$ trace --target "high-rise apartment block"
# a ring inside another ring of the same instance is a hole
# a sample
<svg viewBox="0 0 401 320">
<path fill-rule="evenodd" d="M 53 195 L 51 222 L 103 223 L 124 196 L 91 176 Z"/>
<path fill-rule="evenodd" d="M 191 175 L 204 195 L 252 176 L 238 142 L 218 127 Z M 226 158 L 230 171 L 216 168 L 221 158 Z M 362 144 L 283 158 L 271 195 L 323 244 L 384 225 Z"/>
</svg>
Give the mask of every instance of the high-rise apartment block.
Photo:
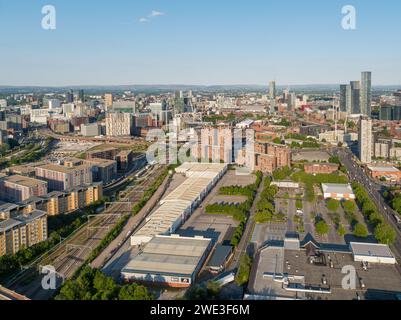
<svg viewBox="0 0 401 320">
<path fill-rule="evenodd" d="M 372 162 L 373 152 L 373 137 L 372 130 L 373 124 L 371 119 L 367 117 L 361 117 L 359 123 L 359 151 L 360 161 L 365 164 L 368 164 Z"/>
<path fill-rule="evenodd" d="M 208 128 L 203 128 L 201 131 L 199 145 L 192 147 L 192 154 L 195 158 L 200 159 L 207 161 L 211 160 L 214 162 L 218 162 L 222 161 L 226 163 L 232 163 L 233 159 L 233 132 L 231 128 L 227 127 L 221 127 L 217 128 L 212 127 Z"/>
<path fill-rule="evenodd" d="M 360 104 L 361 114 L 362 114 L 366 116 L 371 117 L 372 109 L 371 111 L 372 97 L 372 73 L 370 72 L 362 72 L 361 82 L 360 99 Z"/>
<path fill-rule="evenodd" d="M 106 118 L 106 135 L 109 136 L 130 136 L 132 132 L 133 128 L 133 117 L 131 113 L 109 112 L 108 111 Z"/>
</svg>

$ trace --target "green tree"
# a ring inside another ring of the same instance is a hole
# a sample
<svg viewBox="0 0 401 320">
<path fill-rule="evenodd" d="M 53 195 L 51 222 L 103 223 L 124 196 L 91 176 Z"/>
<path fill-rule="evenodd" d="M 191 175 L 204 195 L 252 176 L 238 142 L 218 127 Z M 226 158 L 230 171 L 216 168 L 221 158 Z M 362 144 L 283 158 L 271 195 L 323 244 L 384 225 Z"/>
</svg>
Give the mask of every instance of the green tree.
<svg viewBox="0 0 401 320">
<path fill-rule="evenodd" d="M 339 225 L 338 229 L 337 230 L 338 235 L 342 237 L 346 235 L 347 232 L 344 226 L 343 225 Z"/>
<path fill-rule="evenodd" d="M 296 209 L 301 210 L 303 209 L 303 204 L 302 200 L 297 199 L 296 202 Z"/>
<path fill-rule="evenodd" d="M 199 285 L 195 285 L 187 292 L 186 297 L 188 300 L 199 301 L 203 300 L 207 300 L 207 289 Z"/>
<path fill-rule="evenodd" d="M 354 236 L 361 238 L 365 238 L 368 237 L 368 233 L 369 234 L 367 229 L 366 226 L 360 223 L 359 223 L 355 226 L 354 231 Z"/>
<path fill-rule="evenodd" d="M 401 196 L 396 196 L 391 203 L 392 204 L 392 208 L 396 211 L 401 214 Z"/>
<path fill-rule="evenodd" d="M 357 209 L 357 207 L 354 201 L 352 201 L 348 200 L 348 201 L 343 202 L 342 206 L 343 206 L 344 211 L 347 213 L 355 213 Z"/>
<path fill-rule="evenodd" d="M 329 158 L 329 163 L 339 164 L 340 166 L 341 162 L 338 156 L 333 156 Z"/>
<path fill-rule="evenodd" d="M 282 142 L 281 138 L 277 137 L 274 139 L 273 138 L 273 142 L 276 144 L 282 144 Z"/>
<path fill-rule="evenodd" d="M 207 294 L 209 298 L 210 299 L 214 300 L 218 299 L 222 288 L 221 287 L 218 283 L 213 281 L 209 281 L 207 284 Z"/>
<path fill-rule="evenodd" d="M 369 222 L 372 226 L 376 228 L 379 225 L 384 222 L 384 218 L 377 212 L 375 210 L 369 217 Z"/>
<path fill-rule="evenodd" d="M 322 235 L 327 235 L 329 232 L 329 226 L 323 219 L 316 224 L 316 230 L 317 234 Z"/>
<path fill-rule="evenodd" d="M 329 199 L 327 202 L 327 207 L 329 211 L 333 212 L 337 212 L 340 206 L 340 202 L 338 200 L 334 199 Z"/>
<path fill-rule="evenodd" d="M 249 280 L 250 271 L 251 271 L 252 261 L 251 257 L 248 254 L 244 254 L 241 259 L 240 264 L 238 271 L 236 275 L 236 283 L 241 286 L 246 284 Z"/>
<path fill-rule="evenodd" d="M 385 223 L 382 223 L 376 227 L 375 232 L 375 237 L 380 243 L 390 245 L 394 243 L 396 239 L 396 233 L 394 229 L 389 225 Z"/>
</svg>

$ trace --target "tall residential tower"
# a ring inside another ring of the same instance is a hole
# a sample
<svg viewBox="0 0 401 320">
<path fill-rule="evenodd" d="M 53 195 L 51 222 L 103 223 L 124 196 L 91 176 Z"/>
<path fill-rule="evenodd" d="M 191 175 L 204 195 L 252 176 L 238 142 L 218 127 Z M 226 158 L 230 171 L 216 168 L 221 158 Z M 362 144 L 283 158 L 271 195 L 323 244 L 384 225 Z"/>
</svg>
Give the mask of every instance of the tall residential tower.
<svg viewBox="0 0 401 320">
<path fill-rule="evenodd" d="M 371 117 L 372 89 L 372 73 L 370 72 L 362 72 L 361 82 L 360 99 L 360 104 L 361 114 Z"/>
<path fill-rule="evenodd" d="M 372 128 L 373 124 L 371 119 L 367 117 L 363 116 L 361 116 L 359 123 L 359 153 L 360 161 L 365 164 L 368 164 L 372 162 L 372 158 L 373 154 L 372 155 L 373 143 L 373 139 Z"/>
</svg>

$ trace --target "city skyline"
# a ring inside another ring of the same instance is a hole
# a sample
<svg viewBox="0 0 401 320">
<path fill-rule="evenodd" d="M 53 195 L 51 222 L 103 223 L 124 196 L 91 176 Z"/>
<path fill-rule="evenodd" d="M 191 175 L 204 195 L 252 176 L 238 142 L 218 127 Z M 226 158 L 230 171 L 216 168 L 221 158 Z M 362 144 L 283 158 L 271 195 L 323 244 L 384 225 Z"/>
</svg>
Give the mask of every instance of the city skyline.
<svg viewBox="0 0 401 320">
<path fill-rule="evenodd" d="M 87 3 L 52 1 L 56 9 L 57 25 L 56 30 L 46 31 L 41 28 L 41 9 L 46 3 L 37 0 L 28 2 L 1 0 L 0 5 L 0 24 L 3 41 L 0 46 L 2 50 L 0 86 L 108 86 L 138 84 L 145 85 L 268 85 L 270 80 L 287 85 L 346 84 L 364 69 L 375 73 L 373 85 L 401 85 L 401 63 L 397 55 L 401 45 L 395 40 L 400 23 L 397 19 L 397 8 L 400 4 L 382 5 L 361 1 L 354 1 L 357 17 L 357 30 L 344 30 L 341 26 L 343 1 L 334 0 L 329 2 L 311 0 L 300 3 L 287 0 L 283 3 L 254 0 L 245 4 L 229 5 L 227 1 L 221 1 L 211 7 L 208 2 L 184 4 L 182 0 L 131 2 L 121 0 L 111 3 Z M 385 51 L 378 42 L 375 46 L 375 39 L 388 47 Z"/>
</svg>

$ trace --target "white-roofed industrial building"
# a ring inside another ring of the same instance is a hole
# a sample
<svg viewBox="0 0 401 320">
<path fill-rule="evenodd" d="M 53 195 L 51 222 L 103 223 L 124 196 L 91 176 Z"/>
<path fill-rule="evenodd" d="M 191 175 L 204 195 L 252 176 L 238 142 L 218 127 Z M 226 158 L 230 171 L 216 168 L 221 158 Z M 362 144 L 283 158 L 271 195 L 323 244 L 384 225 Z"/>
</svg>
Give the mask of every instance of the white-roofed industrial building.
<svg viewBox="0 0 401 320">
<path fill-rule="evenodd" d="M 201 237 L 188 238 L 175 235 L 167 236 L 163 236 L 157 235 L 150 240 L 141 250 L 139 254 L 132 259 L 121 271 L 121 277 L 126 282 L 141 282 L 162 285 L 166 285 L 170 287 L 183 288 L 189 287 L 194 283 L 195 279 L 207 257 L 212 245 L 212 240 Z"/>
<path fill-rule="evenodd" d="M 150 216 L 143 227 L 131 237 L 131 246 L 137 246 L 149 242 L 155 235 L 168 235 L 174 233 L 192 214 L 227 171 L 228 166 L 224 164 L 185 163 L 176 169 L 176 173 L 185 175 L 187 179 L 163 199 L 160 201 L 160 205 Z"/>
<path fill-rule="evenodd" d="M 325 199 L 329 199 L 344 200 L 355 200 L 355 195 L 352 188 L 350 184 L 322 184 L 322 187 Z"/>
<path fill-rule="evenodd" d="M 379 264 L 391 264 L 395 265 L 397 263 L 395 258 L 388 245 L 377 244 L 367 243 L 351 243 L 350 246 L 353 255 L 356 262 L 365 262 Z"/>
</svg>

